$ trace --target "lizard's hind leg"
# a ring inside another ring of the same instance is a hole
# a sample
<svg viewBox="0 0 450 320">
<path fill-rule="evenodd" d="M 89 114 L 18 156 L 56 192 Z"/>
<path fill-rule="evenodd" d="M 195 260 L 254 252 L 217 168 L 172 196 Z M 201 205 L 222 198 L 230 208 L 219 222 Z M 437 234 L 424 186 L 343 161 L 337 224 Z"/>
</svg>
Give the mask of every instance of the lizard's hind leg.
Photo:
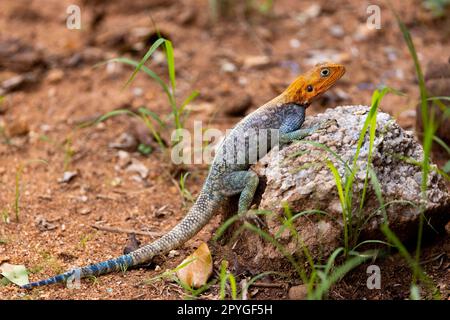
<svg viewBox="0 0 450 320">
<path fill-rule="evenodd" d="M 222 188 L 221 192 L 226 196 L 231 196 L 235 195 L 240 194 L 238 208 L 238 214 L 245 214 L 248 210 L 251 204 L 258 185 L 259 183 L 259 179 L 256 173 L 252 171 L 237 171 L 229 174 L 224 177 L 222 183 Z"/>
<path fill-rule="evenodd" d="M 251 205 L 257 188 L 259 183 L 259 179 L 256 173 L 252 171 L 237 171 L 232 173 L 231 173 L 224 177 L 222 183 L 222 188 L 221 192 L 226 196 L 231 196 L 235 195 L 240 194 L 238 205 L 238 215 L 244 219 L 251 220 L 260 226 L 264 226 L 264 222 L 255 215 L 248 212 Z"/>
</svg>

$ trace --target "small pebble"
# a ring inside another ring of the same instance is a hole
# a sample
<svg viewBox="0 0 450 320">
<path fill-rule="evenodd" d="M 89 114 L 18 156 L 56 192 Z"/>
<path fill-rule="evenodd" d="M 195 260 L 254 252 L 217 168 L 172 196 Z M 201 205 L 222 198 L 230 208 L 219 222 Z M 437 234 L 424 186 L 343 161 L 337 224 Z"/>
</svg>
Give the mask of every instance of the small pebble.
<svg viewBox="0 0 450 320">
<path fill-rule="evenodd" d="M 262 68 L 268 66 L 271 62 L 270 57 L 266 56 L 249 56 L 245 58 L 243 62 L 243 65 L 245 69 Z"/>
<path fill-rule="evenodd" d="M 329 30 L 331 35 L 337 38 L 342 38 L 345 34 L 343 27 L 340 25 L 334 25 L 329 28 Z"/>
<path fill-rule="evenodd" d="M 179 256 L 179 251 L 175 250 L 171 250 L 168 254 L 168 258 L 173 258 L 177 256 Z"/>
<path fill-rule="evenodd" d="M 232 73 L 237 71 L 237 69 L 236 65 L 230 62 L 226 61 L 221 64 L 221 70 L 224 72 L 228 73 Z"/>
<path fill-rule="evenodd" d="M 289 43 L 291 47 L 291 48 L 296 49 L 300 48 L 301 44 L 301 42 L 297 39 L 291 39 L 289 42 Z"/>
<path fill-rule="evenodd" d="M 131 162 L 131 163 L 126 169 L 127 172 L 131 172 L 138 173 L 140 177 L 140 178 L 145 179 L 148 177 L 149 170 L 148 169 L 143 163 L 136 159 L 132 159 Z"/>
<path fill-rule="evenodd" d="M 125 151 L 121 150 L 119 150 L 117 154 L 118 156 L 118 164 L 121 168 L 125 168 L 131 161 L 131 157 L 129 153 Z"/>
<path fill-rule="evenodd" d="M 81 208 L 77 210 L 78 213 L 82 215 L 86 215 L 90 213 L 91 213 L 92 210 L 90 208 L 86 207 L 82 208 Z"/>
<path fill-rule="evenodd" d="M 122 179 L 120 177 L 117 177 L 113 178 L 111 182 L 111 186 L 116 187 L 122 184 Z"/>
<path fill-rule="evenodd" d="M 64 73 L 63 70 L 59 69 L 53 69 L 48 73 L 47 78 L 47 80 L 51 83 L 57 83 L 61 81 L 64 77 Z"/>
<path fill-rule="evenodd" d="M 135 97 L 141 97 L 143 95 L 144 91 L 141 87 L 136 87 L 132 89 L 132 92 Z"/>
<path fill-rule="evenodd" d="M 307 296 L 308 292 L 307 289 L 307 285 L 297 285 L 299 286 L 294 286 L 289 289 L 288 296 L 290 300 L 305 300 Z"/>
<path fill-rule="evenodd" d="M 67 171 L 63 173 L 63 177 L 59 179 L 58 180 L 59 183 L 67 183 L 73 180 L 78 174 L 77 172 L 73 171 Z"/>
</svg>

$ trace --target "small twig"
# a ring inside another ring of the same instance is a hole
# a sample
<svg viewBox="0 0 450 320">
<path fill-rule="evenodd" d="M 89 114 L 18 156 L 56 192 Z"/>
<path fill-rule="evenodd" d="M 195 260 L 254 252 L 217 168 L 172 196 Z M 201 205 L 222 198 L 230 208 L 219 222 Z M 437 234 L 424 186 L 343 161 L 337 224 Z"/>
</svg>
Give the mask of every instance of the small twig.
<svg viewBox="0 0 450 320">
<path fill-rule="evenodd" d="M 256 282 L 251 285 L 251 286 L 255 287 L 270 288 L 282 288 L 286 287 L 286 284 L 282 283 L 272 283 L 260 282 Z"/>
<path fill-rule="evenodd" d="M 101 194 L 97 194 L 96 197 L 96 199 L 111 200 L 115 201 L 119 199 L 120 198 L 108 195 Z"/>
<path fill-rule="evenodd" d="M 134 233 L 134 234 L 147 236 L 152 237 L 157 237 L 161 236 L 161 233 L 157 232 L 148 232 L 130 229 L 117 228 L 115 227 L 105 226 L 94 224 L 92 224 L 91 227 L 94 228 L 98 230 L 116 233 L 125 233 L 130 234 Z"/>
<path fill-rule="evenodd" d="M 242 300 L 248 300 L 248 283 L 247 279 L 244 278 L 240 283 L 242 290 L 241 295 L 242 293 Z"/>
<path fill-rule="evenodd" d="M 444 251 L 443 253 L 441 253 L 436 256 L 421 262 L 420 264 L 423 265 L 427 264 L 431 262 L 433 262 L 447 255 L 446 254 Z"/>
<path fill-rule="evenodd" d="M 137 300 L 142 298 L 145 297 L 145 294 L 140 294 L 132 298 L 132 300 Z"/>
</svg>

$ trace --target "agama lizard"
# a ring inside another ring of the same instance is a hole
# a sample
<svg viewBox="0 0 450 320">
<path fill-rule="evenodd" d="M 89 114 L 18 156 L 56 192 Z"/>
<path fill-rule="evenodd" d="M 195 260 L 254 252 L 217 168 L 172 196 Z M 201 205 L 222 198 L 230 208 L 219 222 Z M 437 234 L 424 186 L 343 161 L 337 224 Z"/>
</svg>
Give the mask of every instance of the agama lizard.
<svg viewBox="0 0 450 320">
<path fill-rule="evenodd" d="M 301 129 L 305 116 L 305 111 L 312 101 L 332 86 L 345 72 L 344 66 L 336 63 L 323 63 L 317 65 L 307 72 L 301 75 L 281 94 L 242 119 L 226 137 L 219 146 L 210 168 L 208 176 L 196 201 L 188 213 L 173 229 L 157 240 L 130 253 L 110 260 L 75 269 L 41 281 L 33 282 L 22 287 L 26 289 L 66 281 L 74 275 L 81 277 L 96 276 L 110 272 L 122 270 L 149 262 L 154 256 L 162 254 L 180 246 L 191 238 L 207 224 L 214 214 L 225 204 L 231 196 L 240 194 L 238 204 L 238 214 L 244 217 L 251 204 L 258 184 L 258 177 L 253 171 L 249 170 L 251 164 L 248 156 L 242 157 L 243 161 L 236 161 L 238 153 L 248 153 L 247 148 L 256 147 L 244 139 L 251 133 L 272 130 L 277 130 L 279 143 L 287 143 L 291 141 L 301 139 L 315 131 L 318 127 Z M 265 153 L 258 150 L 257 157 L 262 157 Z M 266 153 L 272 144 L 267 144 Z"/>
</svg>

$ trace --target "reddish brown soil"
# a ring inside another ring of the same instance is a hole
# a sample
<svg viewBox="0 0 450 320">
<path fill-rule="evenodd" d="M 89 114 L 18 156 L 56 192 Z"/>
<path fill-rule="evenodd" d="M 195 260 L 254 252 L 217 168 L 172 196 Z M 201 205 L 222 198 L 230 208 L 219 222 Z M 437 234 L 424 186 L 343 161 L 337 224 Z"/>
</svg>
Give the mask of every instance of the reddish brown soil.
<svg viewBox="0 0 450 320">
<path fill-rule="evenodd" d="M 41 70 L 36 82 L 6 94 L 1 109 L 0 121 L 9 136 L 0 145 L 0 209 L 10 214 L 10 223 L 0 222 L 0 260 L 15 264 L 23 264 L 31 271 L 30 280 L 41 279 L 73 267 L 108 259 L 120 255 L 127 242 L 127 235 L 94 230 L 90 225 L 101 222 L 105 225 L 130 229 L 160 232 L 166 232 L 183 217 L 189 204 L 184 202 L 177 185 L 179 176 L 159 148 L 147 157 L 134 152 L 131 156 L 144 163 L 150 172 L 144 182 L 135 181 L 130 173 L 116 167 L 118 162 L 117 151 L 107 145 L 129 130 L 131 118 L 117 117 L 99 125 L 75 130 L 76 124 L 118 108 L 137 108 L 144 105 L 160 114 L 169 114 L 170 108 L 160 88 L 141 73 L 127 90 L 121 90 L 131 71 L 129 67 L 116 65 L 117 69 L 91 68 L 95 63 L 123 55 L 139 59 L 146 49 L 129 52 L 134 40 L 130 33 L 140 27 L 152 29 L 151 16 L 164 36 L 173 40 L 178 80 L 178 96 L 181 100 L 196 88 L 201 93 L 196 103 L 209 102 L 213 112 L 202 111 L 191 114 L 186 127 L 191 128 L 194 120 L 204 120 L 210 128 L 229 129 L 240 117 L 224 116 L 219 112 L 223 106 L 234 108 L 244 96 L 249 95 L 252 110 L 279 93 L 296 75 L 295 65 L 301 71 L 310 66 L 306 62 L 315 52 L 337 51 L 335 58 L 347 66 L 347 74 L 327 96 L 307 111 L 312 114 L 337 104 L 369 104 L 372 90 L 381 82 L 405 92 L 405 97 L 387 96 L 381 108 L 396 117 L 404 128 L 414 129 L 415 118 L 408 110 L 415 110 L 418 93 L 413 64 L 398 28 L 388 8 L 382 4 L 382 29 L 369 32 L 365 28 L 367 1 L 352 0 L 334 1 L 311 1 L 277 0 L 271 16 L 254 13 L 247 16 L 236 14 L 215 24 L 211 23 L 206 0 L 75 1 L 57 0 L 21 2 L 6 0 L 0 2 L 0 45 L 7 39 L 16 38 L 41 53 L 46 66 L 39 62 L 25 71 Z M 0 287 L 0 299 L 181 299 L 185 292 L 177 285 L 164 280 L 148 285 L 143 282 L 160 273 L 151 269 L 132 270 L 122 274 L 105 275 L 93 281 L 83 281 L 81 290 L 69 290 L 57 285 L 44 287 L 28 292 L 13 286 Z M 408 297 L 412 272 L 398 255 L 377 261 L 382 271 L 382 290 L 369 291 L 365 285 L 367 276 L 364 265 L 352 272 L 329 293 L 332 299 L 404 299 Z M 411 31 L 422 63 L 448 60 L 450 19 L 435 20 L 422 8 L 419 0 L 399 1 L 397 7 Z M 444 299 L 448 298 L 450 281 L 448 256 L 450 252 L 448 235 L 425 246 L 423 253 L 424 266 L 439 288 Z M 181 248 L 177 257 L 158 261 L 162 270 L 173 268 L 202 241 L 208 241 L 221 220 L 217 218 Z M 74 2 L 81 6 L 82 30 L 66 29 L 66 7 Z M 186 167 L 192 173 L 186 186 L 195 195 L 200 189 L 207 170 L 206 166 Z M 15 222 L 14 205 L 16 169 L 25 164 L 21 181 L 19 222 Z M 321 4 L 322 14 L 302 25 L 294 18 L 314 3 Z M 254 298 L 286 299 L 288 289 L 258 288 Z M 247 56 L 269 55 L 271 64 L 262 67 L 246 69 L 241 65 Z M 0 82 L 24 71 L 12 68 L 0 68 Z M 57 228 L 42 232 L 36 224 L 39 215 Z M 65 169 L 79 173 L 70 183 L 58 183 Z M 66 169 L 64 147 L 68 140 L 74 153 Z M 224 60 L 237 65 L 237 71 L 225 73 L 221 68 Z M 356 41 L 353 34 L 359 28 L 368 34 L 366 40 Z M 331 35 L 330 28 L 336 25 L 343 27 L 343 36 Z M 219 298 L 215 287 L 201 296 L 207 299 Z M 156 73 L 166 75 L 165 66 L 152 64 Z M 78 64 L 73 63 L 78 53 L 86 59 Z M 44 159 L 49 164 L 29 163 L 32 159 Z M 154 213 L 163 206 L 166 214 L 160 217 Z M 151 237 L 138 236 L 143 243 L 151 242 Z M 300 48 L 292 48 L 293 38 L 300 42 Z M 115 178 L 121 178 L 123 183 L 114 187 Z M 220 263 L 221 256 L 214 256 L 216 263 Z"/>
</svg>

